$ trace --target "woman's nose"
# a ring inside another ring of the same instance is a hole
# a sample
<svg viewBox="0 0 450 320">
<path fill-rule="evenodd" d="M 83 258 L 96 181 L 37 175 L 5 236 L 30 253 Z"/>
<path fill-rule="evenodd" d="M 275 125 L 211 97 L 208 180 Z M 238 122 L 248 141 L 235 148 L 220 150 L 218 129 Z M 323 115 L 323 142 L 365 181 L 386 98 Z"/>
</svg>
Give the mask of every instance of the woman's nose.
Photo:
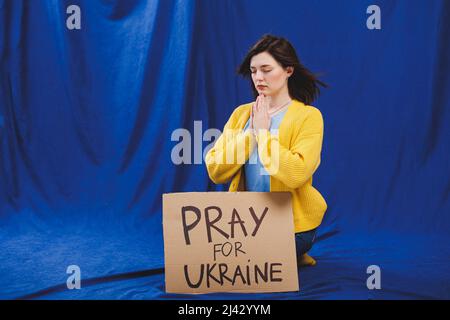
<svg viewBox="0 0 450 320">
<path fill-rule="evenodd" d="M 263 80 L 263 75 L 261 71 L 256 71 L 255 78 L 255 80 Z"/>
</svg>

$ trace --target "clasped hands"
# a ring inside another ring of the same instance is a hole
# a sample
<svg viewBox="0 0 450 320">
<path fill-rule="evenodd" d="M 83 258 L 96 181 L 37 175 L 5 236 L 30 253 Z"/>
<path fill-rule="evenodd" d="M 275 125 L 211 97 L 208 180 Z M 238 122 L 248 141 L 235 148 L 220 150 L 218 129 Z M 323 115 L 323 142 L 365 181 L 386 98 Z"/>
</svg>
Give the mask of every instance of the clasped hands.
<svg viewBox="0 0 450 320">
<path fill-rule="evenodd" d="M 249 128 L 255 136 L 261 130 L 270 130 L 271 118 L 268 112 L 271 100 L 271 96 L 265 96 L 261 93 L 257 98 L 255 102 L 252 106 L 250 114 L 250 121 Z"/>
</svg>

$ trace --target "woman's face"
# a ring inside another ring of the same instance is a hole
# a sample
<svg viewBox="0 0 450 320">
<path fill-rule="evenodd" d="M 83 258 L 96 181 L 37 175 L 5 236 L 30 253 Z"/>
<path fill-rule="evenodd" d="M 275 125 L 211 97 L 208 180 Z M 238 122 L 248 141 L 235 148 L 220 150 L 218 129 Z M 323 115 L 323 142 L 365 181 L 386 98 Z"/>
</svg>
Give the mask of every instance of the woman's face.
<svg viewBox="0 0 450 320">
<path fill-rule="evenodd" d="M 287 89 L 287 79 L 292 73 L 293 68 L 289 67 L 285 70 L 268 52 L 262 52 L 252 57 L 250 63 L 250 67 L 252 79 L 254 85 L 259 94 L 263 94 L 266 96 L 275 96 L 285 88 Z"/>
</svg>

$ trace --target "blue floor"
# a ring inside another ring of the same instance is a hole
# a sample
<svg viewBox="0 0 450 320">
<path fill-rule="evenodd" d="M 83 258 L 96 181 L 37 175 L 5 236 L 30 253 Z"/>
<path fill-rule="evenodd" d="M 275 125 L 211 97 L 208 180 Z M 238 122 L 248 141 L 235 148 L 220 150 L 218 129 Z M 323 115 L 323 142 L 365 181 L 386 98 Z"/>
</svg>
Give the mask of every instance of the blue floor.
<svg viewBox="0 0 450 320">
<path fill-rule="evenodd" d="M 164 288 L 163 249 L 158 227 L 143 224 L 139 227 L 124 225 L 104 225 L 50 224 L 34 219 L 33 224 L 20 224 L 21 219 L 16 217 L 2 222 L 0 232 L 0 298 L 5 299 L 450 299 L 450 237 L 440 235 L 410 235 L 381 232 L 370 235 L 342 233 L 335 230 L 319 234 L 316 244 L 310 253 L 318 262 L 316 266 L 299 269 L 300 292 L 260 294 L 228 294 L 188 295 L 166 294 Z M 74 263 L 81 268 L 81 290 L 68 290 L 66 284 L 66 267 Z M 381 290 L 369 290 L 366 285 L 367 269 L 371 265 L 378 265 L 381 270 Z"/>
</svg>

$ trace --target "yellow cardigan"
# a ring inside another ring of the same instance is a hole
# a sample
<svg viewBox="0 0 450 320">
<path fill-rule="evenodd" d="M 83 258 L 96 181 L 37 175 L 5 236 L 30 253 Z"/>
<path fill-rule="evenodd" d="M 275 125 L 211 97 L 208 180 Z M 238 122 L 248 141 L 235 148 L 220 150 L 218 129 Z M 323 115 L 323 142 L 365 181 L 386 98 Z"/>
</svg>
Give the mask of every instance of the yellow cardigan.
<svg viewBox="0 0 450 320">
<path fill-rule="evenodd" d="M 260 131 L 256 137 L 248 130 L 242 131 L 250 116 L 250 110 L 253 102 L 239 106 L 234 111 L 225 126 L 221 136 L 217 140 L 213 148 L 209 150 L 205 158 L 208 174 L 211 180 L 217 184 L 227 183 L 231 180 L 229 191 L 245 191 L 245 181 L 244 164 L 249 158 L 252 148 L 257 145 L 259 157 L 264 167 L 270 175 L 270 192 L 291 192 L 292 198 L 295 232 L 302 232 L 316 228 L 322 221 L 327 205 L 321 194 L 312 185 L 312 176 L 320 164 L 320 156 L 323 138 L 323 120 L 320 110 L 294 99 L 290 105 L 279 127 L 279 134 L 275 135 L 266 130 Z M 225 161 L 231 157 L 232 161 Z M 241 153 L 237 150 L 246 150 Z M 274 156 L 277 149 L 278 154 Z"/>
</svg>

